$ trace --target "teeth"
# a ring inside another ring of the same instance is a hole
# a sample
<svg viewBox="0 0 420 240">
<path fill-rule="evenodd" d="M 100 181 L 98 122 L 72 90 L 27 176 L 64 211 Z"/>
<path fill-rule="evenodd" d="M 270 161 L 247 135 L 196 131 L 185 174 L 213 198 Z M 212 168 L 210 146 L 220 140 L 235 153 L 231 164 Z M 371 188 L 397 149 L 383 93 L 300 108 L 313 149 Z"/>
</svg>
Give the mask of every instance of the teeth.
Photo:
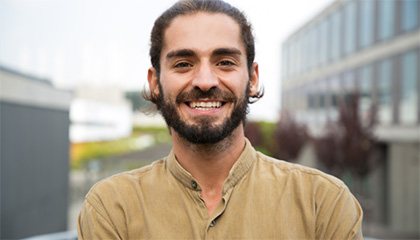
<svg viewBox="0 0 420 240">
<path fill-rule="evenodd" d="M 219 108 L 221 107 L 222 103 L 220 102 L 191 102 L 190 105 L 191 108 L 202 109 Z"/>
</svg>

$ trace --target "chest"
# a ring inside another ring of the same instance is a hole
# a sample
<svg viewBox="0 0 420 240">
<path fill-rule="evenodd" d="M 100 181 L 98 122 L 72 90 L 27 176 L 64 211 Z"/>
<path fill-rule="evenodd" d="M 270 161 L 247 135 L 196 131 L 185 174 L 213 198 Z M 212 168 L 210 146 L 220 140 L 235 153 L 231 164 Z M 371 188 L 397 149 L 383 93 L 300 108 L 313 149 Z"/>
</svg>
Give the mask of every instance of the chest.
<svg viewBox="0 0 420 240">
<path fill-rule="evenodd" d="M 270 188 L 254 189 L 243 189 L 238 187 L 223 195 L 222 200 L 215 204 L 213 214 L 209 215 L 207 206 L 199 192 L 183 189 L 177 189 L 180 191 L 171 191 L 149 194 L 140 199 L 138 204 L 145 207 L 137 208 L 137 212 L 127 220 L 129 238 L 201 239 L 224 239 L 228 238 L 253 239 L 286 239 L 303 239 L 314 238 L 314 225 L 315 219 L 310 207 L 297 200 L 296 196 L 285 195 Z"/>
</svg>

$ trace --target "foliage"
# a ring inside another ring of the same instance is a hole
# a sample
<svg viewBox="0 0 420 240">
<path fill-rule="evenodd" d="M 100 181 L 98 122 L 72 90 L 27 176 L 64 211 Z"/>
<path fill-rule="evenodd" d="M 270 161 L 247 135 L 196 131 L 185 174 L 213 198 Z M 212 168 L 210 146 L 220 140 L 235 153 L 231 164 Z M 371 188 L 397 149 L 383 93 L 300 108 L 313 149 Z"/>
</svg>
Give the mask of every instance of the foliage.
<svg viewBox="0 0 420 240">
<path fill-rule="evenodd" d="M 329 122 L 326 126 L 326 131 L 325 135 L 317 138 L 311 138 L 315 149 L 315 153 L 318 161 L 322 163 L 327 169 L 330 174 L 337 176 L 342 176 L 345 169 L 344 168 L 343 160 L 341 156 L 342 154 L 339 141 L 340 137 L 339 130 L 336 124 Z"/>
<path fill-rule="evenodd" d="M 250 141 L 254 146 L 262 146 L 263 140 L 262 132 L 260 127 L 258 123 L 256 122 L 247 122 L 245 126 L 245 135 Z"/>
<path fill-rule="evenodd" d="M 158 135 L 162 134 L 169 135 L 169 131 L 167 127 L 153 126 L 141 127 L 143 126 L 135 126 L 133 129 L 133 135 L 146 134 Z"/>
<path fill-rule="evenodd" d="M 245 126 L 245 134 L 256 149 L 268 155 L 289 161 L 295 160 L 307 139 L 307 134 L 306 127 L 297 123 L 286 113 L 284 113 L 281 119 L 278 123 L 266 122 L 248 122 Z"/>
<path fill-rule="evenodd" d="M 246 123 L 245 128 L 245 135 L 256 149 L 259 151 L 263 152 L 265 154 L 272 156 L 273 154 L 271 151 L 272 147 L 273 137 L 273 133 L 275 128 L 275 124 L 276 123 L 260 121 L 262 122 L 253 122 L 251 121 Z"/>
<path fill-rule="evenodd" d="M 147 135 L 153 137 L 153 143 L 157 143 L 168 142 L 170 138 L 168 131 L 166 127 L 135 127 L 131 136 L 126 138 L 118 139 L 111 141 L 90 142 L 82 143 L 75 143 L 71 144 L 70 150 L 71 168 L 80 168 L 84 165 L 91 160 L 105 158 L 111 156 L 125 153 L 138 150 L 142 147 L 138 141 L 141 136 L 145 136 Z"/>
<path fill-rule="evenodd" d="M 318 160 L 333 174 L 340 177 L 347 169 L 354 175 L 363 178 L 370 172 L 374 165 L 373 158 L 371 157 L 374 147 L 375 140 L 372 131 L 376 121 L 376 112 L 374 107 L 371 108 L 366 118 L 362 120 L 360 116 L 359 101 L 359 95 L 353 94 L 349 99 L 340 106 L 339 117 L 338 122 L 327 124 L 326 133 L 323 137 L 313 139 Z"/>
<path fill-rule="evenodd" d="M 308 138 L 308 134 L 306 126 L 302 124 L 297 123 L 285 110 L 281 116 L 280 120 L 277 124 L 274 134 L 274 140 L 273 153 L 276 158 L 288 161 L 295 161 L 298 157 L 301 150 Z"/>
</svg>

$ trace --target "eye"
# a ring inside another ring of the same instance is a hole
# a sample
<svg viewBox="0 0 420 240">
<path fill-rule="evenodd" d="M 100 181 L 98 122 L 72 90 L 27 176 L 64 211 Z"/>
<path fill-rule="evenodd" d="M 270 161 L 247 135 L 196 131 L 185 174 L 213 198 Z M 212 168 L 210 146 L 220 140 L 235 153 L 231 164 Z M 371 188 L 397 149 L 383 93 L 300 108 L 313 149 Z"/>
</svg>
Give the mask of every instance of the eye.
<svg viewBox="0 0 420 240">
<path fill-rule="evenodd" d="M 187 62 L 179 62 L 175 64 L 174 67 L 177 68 L 187 68 L 192 67 L 192 64 L 191 64 Z"/>
<path fill-rule="evenodd" d="M 232 61 L 228 60 L 223 60 L 219 62 L 218 61 L 217 66 L 232 66 L 236 64 Z"/>
</svg>

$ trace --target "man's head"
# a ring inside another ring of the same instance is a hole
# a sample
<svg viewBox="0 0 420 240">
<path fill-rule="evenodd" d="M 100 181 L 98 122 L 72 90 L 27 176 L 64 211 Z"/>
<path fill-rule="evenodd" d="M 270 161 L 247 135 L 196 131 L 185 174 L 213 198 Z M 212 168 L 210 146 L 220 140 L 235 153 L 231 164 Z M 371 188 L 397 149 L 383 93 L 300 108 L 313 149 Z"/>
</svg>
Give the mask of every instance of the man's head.
<svg viewBox="0 0 420 240">
<path fill-rule="evenodd" d="M 255 57 L 255 49 L 254 38 L 251 25 L 247 20 L 243 13 L 236 8 L 225 2 L 220 0 L 181 0 L 176 3 L 156 19 L 151 34 L 151 39 L 150 56 L 152 65 L 159 74 L 160 70 L 160 63 L 161 51 L 165 43 L 164 35 L 166 30 L 174 19 L 179 16 L 193 14 L 198 12 L 217 13 L 225 14 L 230 17 L 239 25 L 241 32 L 241 37 L 246 50 L 248 68 L 251 68 Z"/>
<path fill-rule="evenodd" d="M 159 17 L 156 21 L 152 31 L 150 55 L 153 67 L 149 71 L 148 76 L 150 92 L 145 98 L 155 103 L 161 112 L 169 127 L 173 129 L 182 137 L 193 143 L 202 144 L 216 143 L 231 134 L 245 119 L 250 98 L 259 98 L 263 95 L 258 90 L 258 65 L 253 62 L 255 53 L 254 48 L 254 42 L 250 25 L 240 11 L 226 3 L 221 1 L 213 1 L 189 0 L 178 2 Z"/>
</svg>

